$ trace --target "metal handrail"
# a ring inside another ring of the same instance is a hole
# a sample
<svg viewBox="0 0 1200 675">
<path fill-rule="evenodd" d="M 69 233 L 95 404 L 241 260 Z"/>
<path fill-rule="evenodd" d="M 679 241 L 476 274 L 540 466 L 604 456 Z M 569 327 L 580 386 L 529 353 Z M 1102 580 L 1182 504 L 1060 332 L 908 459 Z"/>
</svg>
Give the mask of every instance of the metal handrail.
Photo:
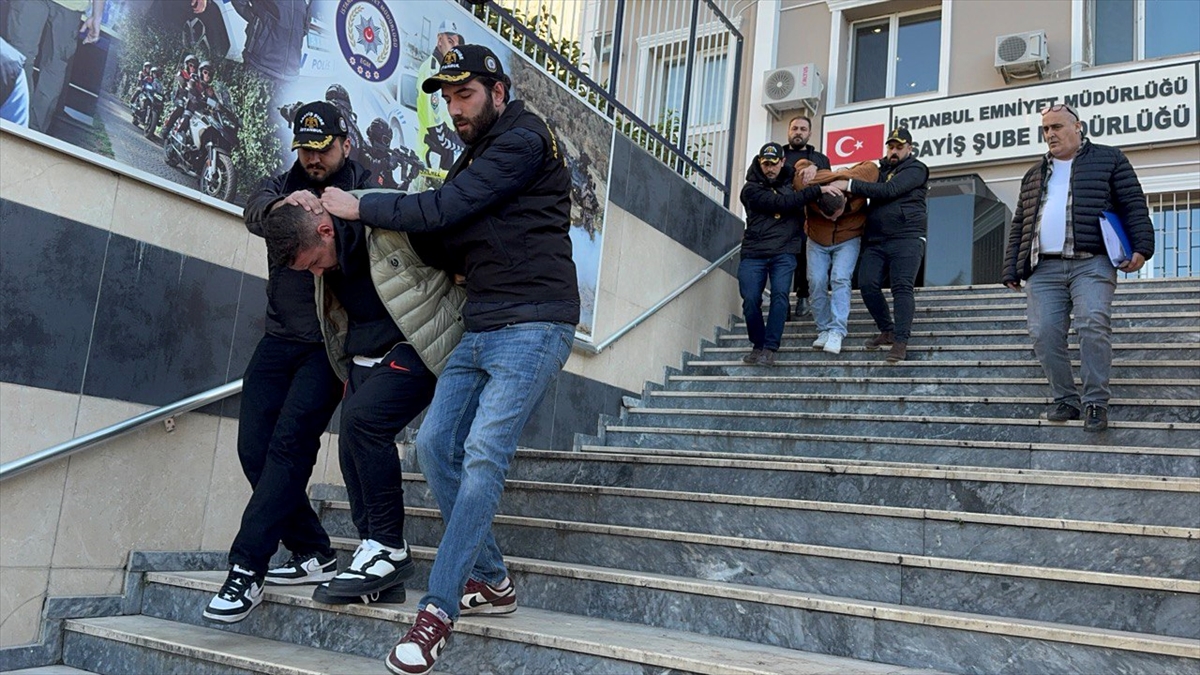
<svg viewBox="0 0 1200 675">
<path fill-rule="evenodd" d="M 741 250 L 740 244 L 723 255 L 654 305 L 624 326 L 599 343 L 594 344 L 577 338 L 574 343 L 574 348 L 586 353 L 596 355 L 603 351 L 689 289 L 714 270 L 729 260 Z"/>
<path fill-rule="evenodd" d="M 104 428 L 26 456 L 0 465 L 0 482 L 9 479 L 53 460 L 62 458 L 128 434 L 143 427 L 224 399 L 241 391 L 243 381 L 240 379 L 155 409 Z"/>
</svg>

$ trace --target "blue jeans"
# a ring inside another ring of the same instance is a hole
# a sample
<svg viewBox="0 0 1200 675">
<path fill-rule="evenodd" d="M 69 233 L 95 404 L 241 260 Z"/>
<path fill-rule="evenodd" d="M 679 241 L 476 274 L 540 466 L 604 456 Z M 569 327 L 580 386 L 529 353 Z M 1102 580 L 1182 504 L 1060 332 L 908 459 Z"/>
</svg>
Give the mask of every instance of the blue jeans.
<svg viewBox="0 0 1200 675">
<path fill-rule="evenodd" d="M 831 246 L 824 246 L 810 239 L 807 244 L 807 264 L 812 312 L 819 332 L 829 331 L 846 337 L 848 331 L 847 326 L 851 296 L 851 279 L 859 254 L 861 239 L 857 237 Z"/>
<path fill-rule="evenodd" d="M 457 621 L 461 596 L 469 577 L 493 586 L 501 583 L 508 574 L 491 529 L 508 470 L 524 426 L 569 356 L 574 337 L 574 326 L 562 323 L 536 322 L 516 324 L 489 332 L 467 332 L 452 353 L 436 387 L 432 403 L 418 433 L 416 444 L 421 469 L 438 503 L 446 527 L 430 575 L 428 591 L 418 606 L 433 604 Z"/>
<path fill-rule="evenodd" d="M 739 292 L 743 301 L 743 312 L 747 325 L 749 339 L 755 348 L 774 350 L 779 348 L 789 306 L 789 294 L 792 284 L 792 276 L 797 266 L 795 254 L 780 254 L 769 258 L 741 258 L 738 269 Z M 762 294 L 769 278 L 771 293 L 769 317 L 765 327 L 761 308 Z"/>
<path fill-rule="evenodd" d="M 1034 351 L 1050 384 L 1055 403 L 1066 403 L 1080 408 L 1081 398 L 1075 385 L 1067 348 L 1072 311 L 1080 343 L 1081 378 L 1083 387 L 1082 404 L 1107 408 L 1110 395 L 1109 383 L 1112 357 L 1111 336 L 1111 305 L 1116 286 L 1116 270 L 1105 255 L 1097 255 L 1087 259 L 1075 260 L 1056 258 L 1041 260 L 1026 283 L 1028 329 L 1033 342 Z"/>
</svg>

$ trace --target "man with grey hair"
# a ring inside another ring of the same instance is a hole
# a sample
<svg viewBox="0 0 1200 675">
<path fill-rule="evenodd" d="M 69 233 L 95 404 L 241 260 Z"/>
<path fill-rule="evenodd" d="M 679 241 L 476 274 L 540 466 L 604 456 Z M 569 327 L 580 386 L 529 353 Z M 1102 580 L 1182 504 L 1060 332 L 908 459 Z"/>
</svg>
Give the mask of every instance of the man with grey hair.
<svg viewBox="0 0 1200 675">
<path fill-rule="evenodd" d="M 1041 131 L 1049 152 L 1024 175 L 1011 228 L 1002 283 L 1017 292 L 1025 281 L 1028 328 L 1036 355 L 1052 388 L 1053 406 L 1045 418 L 1056 423 L 1083 418 L 1085 431 L 1098 432 L 1107 429 L 1111 359 L 1111 305 L 1116 286 L 1116 271 L 1137 272 L 1154 253 L 1154 232 L 1143 191 L 1128 159 L 1119 149 L 1092 143 L 1084 137 L 1080 118 L 1069 106 L 1060 104 L 1042 110 Z M 1101 223 L 1107 209 L 1122 222 L 1133 249 L 1117 268 L 1106 252 Z M 1076 389 L 1066 345 L 1073 313 L 1080 344 L 1082 394 Z"/>
</svg>

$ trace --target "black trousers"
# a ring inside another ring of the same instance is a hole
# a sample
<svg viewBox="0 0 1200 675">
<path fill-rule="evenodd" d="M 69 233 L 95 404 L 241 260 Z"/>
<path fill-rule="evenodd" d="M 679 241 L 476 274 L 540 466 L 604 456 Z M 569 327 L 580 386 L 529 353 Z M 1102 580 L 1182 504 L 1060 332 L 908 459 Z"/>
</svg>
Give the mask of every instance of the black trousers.
<svg viewBox="0 0 1200 675">
<path fill-rule="evenodd" d="M 239 419 L 238 452 L 243 470 L 253 489 L 229 555 L 229 562 L 259 573 L 265 572 L 280 542 L 294 554 L 331 553 L 330 540 L 310 504 L 306 491 L 320 445 L 320 438 L 326 429 L 340 398 L 341 384 L 330 366 L 323 344 L 298 342 L 267 335 L 260 340 L 245 373 Z"/>
<path fill-rule="evenodd" d="M 925 242 L 918 238 L 904 238 L 868 244 L 862 251 L 859 263 L 858 282 L 863 301 L 880 331 L 885 332 L 892 331 L 896 342 L 908 343 L 915 307 L 913 288 L 923 258 Z M 895 323 L 882 290 L 885 275 L 889 278 L 895 312 Z"/>
<path fill-rule="evenodd" d="M 404 507 L 401 464 L 395 442 L 396 435 L 428 406 L 433 397 L 437 378 L 425 367 L 412 345 L 400 344 L 393 348 L 378 365 L 372 367 L 353 365 L 342 406 L 339 428 L 339 460 L 349 499 L 352 519 L 361 539 L 372 539 L 390 548 L 403 548 Z"/>
<path fill-rule="evenodd" d="M 810 294 L 807 272 L 807 236 L 803 236 L 801 250 L 796 255 L 797 264 L 793 281 L 793 288 L 798 300 L 802 298 L 808 298 Z"/>
</svg>

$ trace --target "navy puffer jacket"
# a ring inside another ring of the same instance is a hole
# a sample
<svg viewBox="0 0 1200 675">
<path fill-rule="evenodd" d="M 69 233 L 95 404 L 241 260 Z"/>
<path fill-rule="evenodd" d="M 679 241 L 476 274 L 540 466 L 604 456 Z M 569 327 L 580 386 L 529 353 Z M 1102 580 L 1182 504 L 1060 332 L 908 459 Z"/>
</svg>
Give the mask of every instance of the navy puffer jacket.
<svg viewBox="0 0 1200 675">
<path fill-rule="evenodd" d="M 1071 167 L 1071 219 L 1075 251 L 1102 255 L 1106 254 L 1099 223 L 1101 211 L 1111 211 L 1122 219 L 1133 250 L 1148 260 L 1154 253 L 1154 233 L 1145 196 L 1130 162 L 1119 148 L 1096 144 L 1084 139 Z M 1039 261 L 1033 253 L 1033 242 L 1039 238 L 1039 211 L 1051 157 L 1047 154 L 1041 162 L 1030 168 L 1023 178 L 1008 242 L 1004 273 L 1002 282 L 1006 284 L 1029 278 Z"/>
</svg>

